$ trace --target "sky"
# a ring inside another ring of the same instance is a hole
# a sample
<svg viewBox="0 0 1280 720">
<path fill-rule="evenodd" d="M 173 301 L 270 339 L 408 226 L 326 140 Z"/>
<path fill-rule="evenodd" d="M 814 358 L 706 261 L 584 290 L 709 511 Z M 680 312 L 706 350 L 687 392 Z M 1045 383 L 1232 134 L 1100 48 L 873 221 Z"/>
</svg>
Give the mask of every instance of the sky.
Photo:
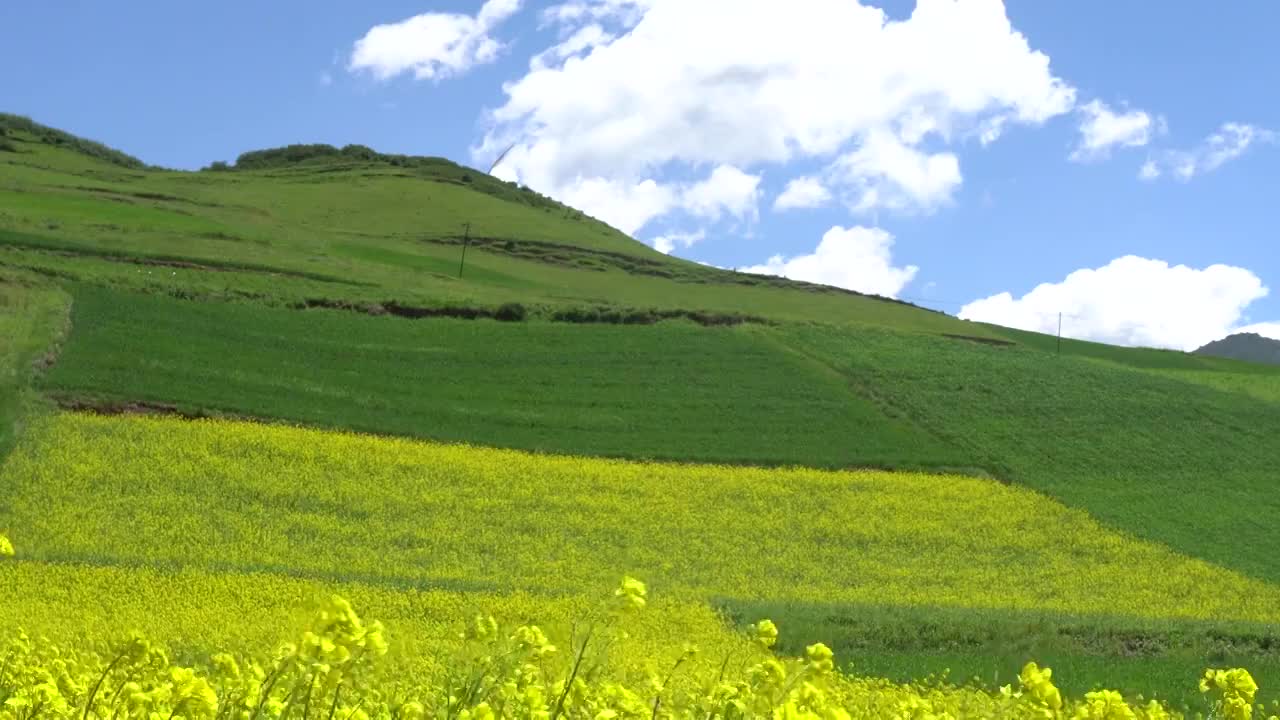
<svg viewBox="0 0 1280 720">
<path fill-rule="evenodd" d="M 486 170 L 509 149 L 493 172 L 569 203 L 666 253 L 716 266 L 780 275 L 896 297 L 968 318 L 1046 332 L 1082 339 L 1189 350 L 1238 330 L 1280 338 L 1280 63 L 1280 3 L 1252 0 L 1233 3 L 1000 2 L 996 0 L 430 0 L 319 4 L 294 0 L 176 3 L 168 0 L 68 1 L 0 5 L 0 111 L 15 112 L 123 150 L 153 164 L 193 170 L 249 150 L 300 142 L 359 143 L 386 152 L 444 156 Z"/>
</svg>

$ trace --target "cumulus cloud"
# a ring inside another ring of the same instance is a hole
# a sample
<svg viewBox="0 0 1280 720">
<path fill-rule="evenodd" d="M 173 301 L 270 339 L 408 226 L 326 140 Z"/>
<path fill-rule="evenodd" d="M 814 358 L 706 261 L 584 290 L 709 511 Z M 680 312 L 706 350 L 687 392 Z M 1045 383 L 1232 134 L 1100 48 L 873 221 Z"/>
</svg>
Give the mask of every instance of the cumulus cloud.
<svg viewBox="0 0 1280 720">
<path fill-rule="evenodd" d="M 738 268 L 741 272 L 772 275 L 835 286 L 870 294 L 894 297 L 914 278 L 918 271 L 916 266 L 895 266 L 892 256 L 893 236 L 882 229 L 857 226 L 849 228 L 835 226 L 825 233 L 813 253 L 788 258 L 776 254 L 761 265 Z"/>
<path fill-rule="evenodd" d="M 578 179 L 559 188 L 558 199 L 572 207 L 582 209 L 598 219 L 632 236 L 652 219 L 670 212 L 678 203 L 677 187 L 667 184 L 661 184 L 651 179 L 629 181 L 594 177 Z M 506 172 L 494 172 L 502 178 Z"/>
<path fill-rule="evenodd" d="M 630 235 L 634 235 L 652 219 L 676 211 L 682 211 L 703 220 L 715 221 L 727 216 L 746 221 L 758 219 L 758 208 L 760 176 L 746 173 L 732 166 L 723 165 L 716 168 L 703 180 L 691 183 L 660 183 L 652 179 L 638 180 L 622 180 L 597 177 L 579 178 L 560 188 L 559 199 L 567 204 L 584 210 L 595 217 Z M 505 163 L 494 175 L 513 181 L 518 177 L 507 168 Z"/>
<path fill-rule="evenodd" d="M 1197 175 L 1215 170 L 1230 161 L 1240 157 L 1253 146 L 1260 144 L 1274 144 L 1280 141 L 1280 134 L 1254 125 L 1235 122 L 1226 122 L 1197 146 L 1189 150 L 1166 150 L 1149 159 L 1140 171 L 1139 177 L 1145 180 L 1153 180 L 1166 175 L 1183 182 L 1189 181 Z"/>
<path fill-rule="evenodd" d="M 678 248 L 688 248 L 701 241 L 705 238 L 705 231 L 698 231 L 690 233 L 668 233 L 654 238 L 650 244 L 657 250 L 665 254 L 670 254 Z"/>
<path fill-rule="evenodd" d="M 1161 124 L 1145 111 L 1135 110 L 1118 113 L 1099 100 L 1096 99 L 1078 108 L 1081 118 L 1079 129 L 1081 140 L 1071 156 L 1072 160 L 1081 162 L 1106 158 L 1114 148 L 1141 147 L 1149 143 L 1155 131 Z"/>
<path fill-rule="evenodd" d="M 905 144 L 892 134 L 873 130 L 858 149 L 837 159 L 830 174 L 847 188 L 847 202 L 854 211 L 864 211 L 878 208 L 931 210 L 951 201 L 952 193 L 962 182 L 958 158 L 952 153 L 927 154 Z"/>
<path fill-rule="evenodd" d="M 775 200 L 773 207 L 775 211 L 783 211 L 793 209 L 806 209 L 820 207 L 828 203 L 832 197 L 831 192 L 825 187 L 820 179 L 808 176 L 791 179 L 784 190 Z"/>
<path fill-rule="evenodd" d="M 783 4 L 768 0 L 601 0 L 565 3 L 544 11 L 543 21 L 560 28 L 558 45 L 539 54 L 525 75 L 505 85 L 506 102 L 489 113 L 485 140 L 473 150 L 479 161 L 514 145 L 503 166 L 512 178 L 561 199 L 585 182 L 616 182 L 629 186 L 649 180 L 665 185 L 697 168 L 730 166 L 747 173 L 800 158 L 827 160 L 826 185 L 856 209 L 928 210 L 946 202 L 961 181 L 958 159 L 944 147 L 971 137 L 993 142 L 1009 125 L 1037 125 L 1074 107 L 1075 90 L 1050 72 L 1048 56 L 1034 50 L 1011 25 L 1000 0 L 920 0 L 910 18 L 890 21 L 882 10 L 851 0 L 804 0 Z M 583 209 L 603 217 L 601 209 L 589 206 Z"/>
<path fill-rule="evenodd" d="M 726 214 L 742 219 L 755 219 L 758 215 L 759 186 L 762 176 L 749 174 L 729 165 L 722 165 L 715 168 L 707 179 L 692 185 L 683 194 L 682 207 L 696 216 L 715 220 Z"/>
<path fill-rule="evenodd" d="M 1273 339 L 1280 340 L 1280 322 L 1269 322 L 1243 326 L 1232 331 L 1234 333 L 1252 333 Z"/>
<path fill-rule="evenodd" d="M 367 71 L 382 81 L 404 73 L 411 73 L 418 79 L 436 80 L 463 73 L 474 66 L 491 62 L 497 58 L 503 45 L 489 34 L 498 25 L 519 10 L 522 0 L 487 0 L 475 16 L 451 13 L 425 13 L 394 23 L 375 26 L 355 43 L 347 68 L 353 72 Z"/>
<path fill-rule="evenodd" d="M 1059 283 L 1044 283 L 1017 299 L 1009 291 L 969 303 L 961 309 L 959 317 L 1038 332 L 1057 333 L 1058 313 L 1064 313 L 1063 336 L 1114 344 L 1192 350 L 1230 333 L 1241 324 L 1246 307 L 1269 293 L 1259 277 L 1245 268 L 1216 264 L 1200 269 L 1130 255 L 1116 259 L 1101 268 L 1076 270 Z"/>
</svg>

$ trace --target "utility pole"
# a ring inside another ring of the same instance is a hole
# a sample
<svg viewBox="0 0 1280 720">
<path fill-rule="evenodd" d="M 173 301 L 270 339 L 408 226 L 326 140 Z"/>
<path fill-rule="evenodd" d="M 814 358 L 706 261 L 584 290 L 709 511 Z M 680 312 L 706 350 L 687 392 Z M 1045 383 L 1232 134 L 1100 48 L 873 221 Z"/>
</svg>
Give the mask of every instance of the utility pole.
<svg viewBox="0 0 1280 720">
<path fill-rule="evenodd" d="M 465 256 L 467 248 L 469 244 L 469 234 L 471 225 L 469 222 L 464 224 L 464 245 L 461 258 L 458 277 L 461 279 L 463 275 L 463 270 L 465 263 Z"/>
<path fill-rule="evenodd" d="M 1061 353 L 1062 327 L 1062 321 L 1063 315 L 1061 311 L 1058 314 L 1058 326 L 1057 349 L 1057 354 L 1060 355 Z"/>
</svg>

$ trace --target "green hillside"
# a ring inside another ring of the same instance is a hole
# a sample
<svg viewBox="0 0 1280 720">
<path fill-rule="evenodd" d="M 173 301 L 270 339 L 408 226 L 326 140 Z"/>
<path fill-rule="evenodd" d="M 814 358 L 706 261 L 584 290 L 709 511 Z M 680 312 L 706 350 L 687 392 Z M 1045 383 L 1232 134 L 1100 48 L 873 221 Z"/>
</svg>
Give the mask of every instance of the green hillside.
<svg viewBox="0 0 1280 720">
<path fill-rule="evenodd" d="M 167 170 L 24 119 L 0 114 L 0 529 L 12 533 L 20 561 L 0 567 L 30 605 L 0 615 L 0 630 L 10 631 L 24 613 L 51 629 L 82 600 L 57 590 L 81 573 L 87 588 L 142 582 L 159 594 L 207 593 L 224 611 L 184 609 L 178 617 L 201 618 L 200 648 L 267 632 L 268 620 L 242 621 L 228 598 L 251 597 L 266 618 L 286 618 L 304 594 L 343 586 L 419 632 L 410 612 L 427 592 L 448 592 L 453 610 L 481 597 L 525 609 L 543 598 L 553 615 L 621 573 L 642 574 L 680 603 L 664 633 L 710 606 L 741 625 L 769 615 L 796 632 L 787 648 L 823 639 L 856 665 L 906 680 L 950 667 L 999 686 L 1033 655 L 1075 670 L 1079 692 L 1109 681 L 1132 693 L 1182 693 L 1207 663 L 1241 663 L 1280 683 L 1280 543 L 1273 527 L 1280 514 L 1280 367 L 1191 354 L 1067 341 L 971 322 L 897 301 L 771 277 L 746 275 L 670 258 L 554 200 L 443 159 L 383 155 L 365 147 L 298 146 L 251 153 L 195 173 Z M 147 594 L 120 601 L 122 618 L 165 611 Z M 282 596 L 249 589 L 259 575 Z"/>
</svg>

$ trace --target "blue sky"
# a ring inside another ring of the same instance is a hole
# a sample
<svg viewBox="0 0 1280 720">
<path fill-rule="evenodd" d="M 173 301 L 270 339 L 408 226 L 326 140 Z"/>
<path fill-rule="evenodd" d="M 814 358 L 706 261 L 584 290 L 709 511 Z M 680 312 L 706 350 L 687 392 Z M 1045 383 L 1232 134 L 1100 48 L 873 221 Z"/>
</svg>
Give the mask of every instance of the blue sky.
<svg viewBox="0 0 1280 720">
<path fill-rule="evenodd" d="M 293 1 L 184 3 L 150 0 L 85 2 L 6 3 L 0 11 L 0 107 L 113 145 L 152 163 L 191 170 L 253 149 L 297 142 L 361 143 L 389 152 L 440 155 L 485 168 L 501 149 L 515 148 L 494 174 L 531 184 L 680 257 L 904 297 L 963 316 L 1042 330 L 1054 329 L 1061 310 L 1067 335 L 1118 343 L 1191 348 L 1242 327 L 1280 337 L 1280 201 L 1280 97 L 1274 91 L 1280 53 L 1271 31 L 1280 24 L 1280 3 L 1021 2 L 1005 7 L 994 0 L 901 2 L 721 0 L 440 0 L 318 4 Z"/>
</svg>

